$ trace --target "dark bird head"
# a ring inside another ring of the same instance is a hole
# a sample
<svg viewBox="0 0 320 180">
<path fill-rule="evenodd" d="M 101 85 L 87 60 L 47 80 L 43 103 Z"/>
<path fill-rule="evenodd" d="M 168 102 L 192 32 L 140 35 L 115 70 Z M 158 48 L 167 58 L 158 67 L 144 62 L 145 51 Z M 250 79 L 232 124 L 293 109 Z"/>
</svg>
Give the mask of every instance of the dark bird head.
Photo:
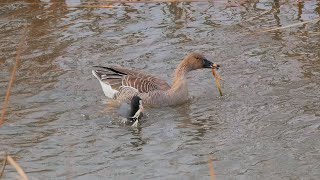
<svg viewBox="0 0 320 180">
<path fill-rule="evenodd" d="M 130 104 L 131 108 L 130 117 L 133 117 L 138 110 L 142 108 L 143 108 L 142 103 L 142 99 L 138 96 L 133 96 L 132 100 L 131 98 L 131 102 Z M 142 117 L 142 112 L 141 115 L 140 114 L 139 119 Z M 133 118 L 129 118 L 130 120 L 134 120 Z"/>
</svg>

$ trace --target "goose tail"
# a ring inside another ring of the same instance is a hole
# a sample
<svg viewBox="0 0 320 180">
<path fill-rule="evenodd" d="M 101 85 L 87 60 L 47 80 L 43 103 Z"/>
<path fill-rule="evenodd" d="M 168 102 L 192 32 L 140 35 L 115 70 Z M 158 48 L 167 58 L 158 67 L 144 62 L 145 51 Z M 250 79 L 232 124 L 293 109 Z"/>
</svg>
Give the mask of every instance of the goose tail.
<svg viewBox="0 0 320 180">
<path fill-rule="evenodd" d="M 103 81 L 103 76 L 105 76 L 103 72 L 99 70 L 92 70 L 93 77 L 94 75 L 99 81 L 103 91 L 106 97 L 107 96 L 109 98 L 114 98 L 115 94 L 119 92 L 118 91 L 112 88 L 110 84 L 107 83 L 109 82 Z"/>
</svg>

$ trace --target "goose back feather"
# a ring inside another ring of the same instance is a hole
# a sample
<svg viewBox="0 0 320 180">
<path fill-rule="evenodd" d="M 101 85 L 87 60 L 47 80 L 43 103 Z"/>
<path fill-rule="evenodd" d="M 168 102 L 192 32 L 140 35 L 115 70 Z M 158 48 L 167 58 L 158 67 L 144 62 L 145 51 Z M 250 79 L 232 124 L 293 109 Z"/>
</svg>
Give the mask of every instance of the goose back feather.
<svg viewBox="0 0 320 180">
<path fill-rule="evenodd" d="M 164 91 L 170 89 L 170 87 L 168 83 L 156 77 L 132 70 L 114 66 L 102 67 L 104 66 L 93 66 L 100 69 L 92 71 L 93 75 L 99 80 L 102 86 L 104 92 L 107 97 L 111 98 L 115 98 L 116 93 L 117 93 L 124 87 L 130 87 L 137 90 L 138 92 L 143 93 L 152 91 L 157 90 L 162 90 Z M 126 92 L 128 90 L 122 90 L 122 92 Z"/>
</svg>

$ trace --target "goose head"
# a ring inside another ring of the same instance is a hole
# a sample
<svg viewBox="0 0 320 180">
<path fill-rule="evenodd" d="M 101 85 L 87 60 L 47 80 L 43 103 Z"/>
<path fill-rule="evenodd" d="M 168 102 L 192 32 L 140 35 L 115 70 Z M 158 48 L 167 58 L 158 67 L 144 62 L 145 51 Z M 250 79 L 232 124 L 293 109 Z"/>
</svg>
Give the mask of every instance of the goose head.
<svg viewBox="0 0 320 180">
<path fill-rule="evenodd" d="M 138 96 L 133 96 L 132 100 L 131 98 L 131 102 L 130 104 L 131 108 L 130 117 L 134 117 L 139 110 L 139 108 L 142 112 L 143 108 L 142 103 L 142 99 Z M 141 118 L 141 114 L 138 118 L 138 119 Z"/>
<path fill-rule="evenodd" d="M 205 58 L 202 54 L 193 52 L 186 56 L 182 63 L 185 67 L 186 66 L 189 71 L 198 69 L 207 68 L 217 68 L 217 70 L 220 66 L 220 65 L 213 63 Z"/>
</svg>

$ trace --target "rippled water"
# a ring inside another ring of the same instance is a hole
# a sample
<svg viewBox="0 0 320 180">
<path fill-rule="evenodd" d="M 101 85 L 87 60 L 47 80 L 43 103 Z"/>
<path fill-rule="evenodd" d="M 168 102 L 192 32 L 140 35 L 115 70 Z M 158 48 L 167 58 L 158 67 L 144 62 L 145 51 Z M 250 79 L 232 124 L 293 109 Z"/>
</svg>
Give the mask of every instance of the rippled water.
<svg viewBox="0 0 320 180">
<path fill-rule="evenodd" d="M 27 35 L 11 97 L 6 121 L 1 128 L 0 150 L 8 152 L 18 161 L 31 179 L 209 179 L 208 154 L 212 154 L 217 179 L 320 179 L 320 21 L 281 30 L 258 34 L 254 33 L 266 29 L 320 18 L 320 3 L 316 1 L 297 2 L 259 1 L 252 3 L 229 3 L 225 1 L 188 3 L 133 3 L 113 4 L 122 7 L 104 8 L 73 7 L 88 5 L 88 1 L 61 1 L 3 1 L 0 6 L 0 99 L 2 104 L 14 64 L 16 51 L 26 25 Z M 99 84 L 91 74 L 91 66 L 96 65 L 117 64 L 154 74 L 171 82 L 172 72 L 183 57 L 191 51 L 202 51 L 208 59 L 222 65 L 221 75 L 225 79 L 223 89 L 226 96 L 220 97 L 210 70 L 200 70 L 190 73 L 189 92 L 193 99 L 188 103 L 179 107 L 147 109 L 149 117 L 139 130 L 119 125 L 117 117 L 111 112 L 106 110 L 106 102 Z M 4 174 L 4 179 L 17 178 L 16 172 L 8 165 Z"/>
</svg>

